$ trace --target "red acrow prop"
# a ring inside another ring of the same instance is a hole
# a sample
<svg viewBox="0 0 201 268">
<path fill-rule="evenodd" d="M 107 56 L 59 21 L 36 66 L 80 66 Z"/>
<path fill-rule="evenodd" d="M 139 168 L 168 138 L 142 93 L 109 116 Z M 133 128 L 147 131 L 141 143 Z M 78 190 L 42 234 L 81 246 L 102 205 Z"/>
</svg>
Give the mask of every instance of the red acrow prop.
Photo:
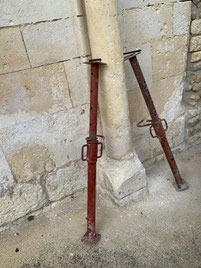
<svg viewBox="0 0 201 268">
<path fill-rule="evenodd" d="M 103 139 L 103 136 L 97 135 L 97 121 L 98 99 L 98 85 L 99 69 L 99 65 L 102 64 L 101 59 L 91 60 L 86 64 L 91 64 L 91 79 L 90 102 L 90 118 L 89 133 L 89 137 L 85 139 L 88 143 L 82 146 L 82 160 L 88 162 L 88 190 L 87 213 L 87 233 L 83 236 L 82 241 L 88 244 L 92 245 L 97 243 L 100 239 L 100 235 L 95 233 L 96 204 L 96 165 L 97 159 L 101 157 L 103 149 L 103 144 L 98 141 L 98 137 Z M 86 156 L 84 155 L 86 150 Z"/>
<path fill-rule="evenodd" d="M 174 185 L 177 191 L 181 191 L 187 189 L 188 187 L 187 185 L 182 179 L 172 152 L 166 137 L 166 133 L 165 132 L 167 131 L 168 127 L 167 123 L 165 119 L 160 119 L 158 115 L 154 104 L 147 85 L 143 74 L 138 61 L 137 56 L 139 53 L 140 55 L 141 50 L 136 50 L 138 51 L 127 52 L 129 53 L 124 53 L 124 60 L 129 60 L 137 80 L 143 96 L 150 114 L 152 120 L 148 120 L 143 124 L 144 120 L 140 121 L 136 126 L 141 127 L 150 126 L 150 133 L 153 138 L 158 138 L 160 142 L 172 172 L 175 179 L 175 183 Z M 163 123 L 164 121 L 165 127 L 164 129 Z M 155 135 L 153 132 L 154 129 Z"/>
</svg>

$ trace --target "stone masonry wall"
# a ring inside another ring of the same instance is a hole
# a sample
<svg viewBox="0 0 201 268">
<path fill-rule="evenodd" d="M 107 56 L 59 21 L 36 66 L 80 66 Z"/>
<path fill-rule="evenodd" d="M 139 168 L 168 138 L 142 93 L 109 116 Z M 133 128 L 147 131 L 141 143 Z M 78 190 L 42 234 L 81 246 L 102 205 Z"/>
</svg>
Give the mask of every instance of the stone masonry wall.
<svg viewBox="0 0 201 268">
<path fill-rule="evenodd" d="M 88 133 L 88 101 L 89 79 L 88 67 L 82 63 L 90 53 L 87 41 L 87 32 L 85 26 L 85 19 L 80 5 L 74 0 L 19 0 L 1 0 L 0 17 L 0 155 L 0 226 L 12 221 L 42 207 L 72 194 L 86 187 L 86 166 L 80 161 L 80 149 Z"/>
<path fill-rule="evenodd" d="M 187 111 L 186 124 L 186 140 L 189 145 L 196 143 L 198 145 L 201 141 L 201 118 L 200 114 L 201 110 L 201 1 L 199 0 L 193 1 L 192 10 L 191 36 L 189 48 L 188 67 L 188 74 L 185 93 L 184 98 Z"/>
<path fill-rule="evenodd" d="M 138 57 L 156 107 L 160 117 L 166 119 L 169 125 L 167 135 L 172 148 L 180 148 L 183 146 L 185 137 L 185 110 L 182 101 L 183 93 L 185 85 L 186 71 L 191 15 L 191 1 L 182 2 L 178 1 L 170 0 L 165 1 L 159 0 L 134 1 L 130 0 L 119 0 L 121 29 L 124 51 L 130 51 L 137 48 L 142 49 L 142 54 Z M 148 128 L 137 128 L 136 123 L 141 120 L 150 118 L 138 85 L 128 61 L 125 65 L 131 121 L 132 125 L 134 145 L 141 161 L 146 161 L 148 165 L 154 160 L 160 160 L 162 151 L 158 139 L 151 138 Z"/>
<path fill-rule="evenodd" d="M 79 0 L 1 0 L 0 19 L 0 226 L 4 225 L 52 203 L 72 196 L 86 187 L 87 165 L 80 160 L 80 149 L 88 134 L 89 67 L 82 64 L 90 54 L 89 44 L 84 13 Z M 190 55 L 188 55 L 190 36 L 191 12 L 191 1 L 163 0 L 119 0 L 121 35 L 124 51 L 128 51 L 138 48 L 143 49 L 139 59 L 160 117 L 167 119 L 169 125 L 168 138 L 173 148 L 182 148 L 186 139 L 189 143 L 198 142 L 200 135 L 199 113 L 200 109 L 201 58 L 200 53 L 200 1 L 194 0 L 191 30 Z M 125 66 L 133 141 L 139 158 L 146 164 L 161 159 L 161 149 L 158 140 L 151 138 L 148 129 L 136 129 L 136 123 L 141 120 L 150 118 L 130 66 L 127 62 Z M 112 162 L 106 164 L 103 168 L 107 168 L 107 164 L 119 172 Z M 185 75 L 188 61 L 188 81 Z M 141 162 L 135 160 L 136 165 Z M 185 101 L 185 107 L 183 103 L 183 96 Z"/>
</svg>

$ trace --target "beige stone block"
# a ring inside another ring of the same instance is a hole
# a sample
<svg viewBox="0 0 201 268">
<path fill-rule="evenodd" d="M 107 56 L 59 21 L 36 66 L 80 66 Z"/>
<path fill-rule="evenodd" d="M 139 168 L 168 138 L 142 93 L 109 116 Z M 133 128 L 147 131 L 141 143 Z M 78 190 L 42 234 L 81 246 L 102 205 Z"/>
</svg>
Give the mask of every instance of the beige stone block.
<svg viewBox="0 0 201 268">
<path fill-rule="evenodd" d="M 17 181 L 20 182 L 28 181 L 35 177 L 39 175 L 40 176 L 43 172 L 47 171 L 46 168 L 46 164 L 51 165 L 50 171 L 54 168 L 54 164 L 51 158 L 50 153 L 47 148 L 43 146 L 37 145 L 34 146 L 24 147 L 9 160 L 9 163 L 12 169 L 12 171 Z"/>
<path fill-rule="evenodd" d="M 86 16 L 81 16 L 83 17 L 74 17 L 72 18 L 72 22 L 74 30 L 74 34 L 76 39 L 76 43 L 78 48 L 79 56 L 85 57 L 91 55 L 91 51 L 90 48 L 88 32 L 87 25 Z"/>
<path fill-rule="evenodd" d="M 10 28 L 6 29 L 0 29 L 0 74 L 3 73 L 11 72 L 29 68 L 30 66 L 26 53 L 21 34 L 19 28 Z"/>
<path fill-rule="evenodd" d="M 190 67 L 192 71 L 196 71 L 201 69 L 201 61 L 199 62 L 191 63 Z"/>
<path fill-rule="evenodd" d="M 12 171 L 7 161 L 3 151 L 2 150 L 0 146 L 0 196 L 4 196 L 3 195 L 11 190 L 14 183 L 15 183 L 14 180 L 13 176 Z"/>
<path fill-rule="evenodd" d="M 151 5 L 160 4 L 165 4 L 170 5 L 168 4 L 173 3 L 176 1 L 174 0 L 169 0 L 164 2 L 164 0 L 135 0 L 136 1 L 130 0 L 118 0 L 120 10 L 134 8 L 147 6 Z"/>
<path fill-rule="evenodd" d="M 136 123 L 144 119 L 149 119 L 149 114 L 146 106 L 141 92 L 139 88 L 135 88 L 137 89 L 130 90 L 126 93 L 128 93 L 128 101 L 129 105 L 130 115 L 131 124 Z"/>
<path fill-rule="evenodd" d="M 73 194 L 74 193 L 82 189 L 86 188 L 87 184 L 87 165 L 80 160 L 78 161 L 70 162 L 68 166 L 58 170 L 58 171 L 50 173 L 47 177 L 46 180 L 46 186 L 48 193 L 48 194 L 50 201 L 56 201 Z"/>
<path fill-rule="evenodd" d="M 192 109 L 196 107 L 197 109 L 197 97 L 199 101 L 199 97 L 198 95 L 194 93 L 192 96 L 192 94 L 188 94 L 187 96 L 187 93 L 184 97 L 185 102 L 188 106 L 192 106 L 189 108 Z"/>
<path fill-rule="evenodd" d="M 9 74 L 5 74 L 0 76 L 0 111 L 1 115 L 22 114 L 27 115 L 28 118 L 31 115 L 39 115 L 45 113 L 51 113 L 68 108 L 73 107 L 70 100 L 67 82 L 66 80 L 64 67 L 62 63 L 59 64 L 51 65 L 27 70 L 15 73 Z"/>
<path fill-rule="evenodd" d="M 187 1 L 183 2 L 178 2 L 174 4 L 173 15 L 174 22 L 173 25 L 173 31 L 174 35 L 189 35 L 189 32 L 191 20 L 191 1 Z"/>
<path fill-rule="evenodd" d="M 161 115 L 164 111 L 167 103 L 173 94 L 176 89 L 176 87 L 175 82 L 177 78 L 176 77 L 172 77 L 170 78 L 166 78 L 162 80 L 154 82 L 152 84 L 150 88 L 150 92 L 157 110 L 158 114 Z M 138 122 L 142 120 L 143 119 L 150 119 L 150 115 L 149 114 L 142 95 L 139 88 L 134 90 L 132 90 L 128 91 L 128 97 L 130 113 L 131 123 Z"/>
<path fill-rule="evenodd" d="M 193 20 L 191 26 L 191 31 L 192 35 L 201 35 L 201 19 L 195 19 L 197 20 Z"/>
<path fill-rule="evenodd" d="M 201 72 L 197 71 L 199 72 L 196 72 L 192 73 L 189 77 L 189 81 L 191 84 L 196 83 L 197 83 L 201 82 Z"/>
<path fill-rule="evenodd" d="M 12 125 L 8 128 L 13 115 L 7 116 L 0 115 L 0 130 L 1 144 L 4 152 L 5 152 L 8 162 L 12 162 L 16 173 L 19 174 L 18 177 L 25 175 L 18 180 L 28 180 L 35 174 L 40 174 L 43 170 L 52 169 L 52 166 L 61 167 L 71 161 L 80 159 L 81 155 L 81 146 L 86 143 L 85 139 L 88 135 L 89 116 L 88 109 L 88 105 L 85 105 L 65 110 L 51 114 L 45 114 L 35 117 L 30 116 L 25 118 L 21 114 L 15 115 Z M 23 164 L 27 160 L 24 169 L 24 174 L 22 169 Z M 31 154 L 33 154 L 33 159 L 31 158 Z"/>
<path fill-rule="evenodd" d="M 168 37 L 172 36 L 173 23 L 172 18 L 172 6 L 161 5 L 156 7 L 152 6 L 141 9 L 133 9 L 124 11 L 123 15 L 123 19 L 125 30 L 124 42 L 126 46 L 136 45 L 146 43 L 153 39 L 160 39 L 164 37 Z"/>
<path fill-rule="evenodd" d="M 17 184 L 13 191 L 12 195 L 8 194 L 2 197 L 0 197 L 0 225 L 6 224 L 26 215 L 31 212 L 39 209 L 45 205 L 47 203 L 46 196 L 41 186 L 37 184 L 33 183 L 28 183 L 24 184 Z"/>
<path fill-rule="evenodd" d="M 77 30 L 74 27 L 73 20 L 69 18 L 66 20 L 50 22 L 27 26 L 22 28 L 22 31 L 28 53 L 32 66 L 38 66 L 56 62 L 63 61 L 77 57 L 82 54 L 79 50 L 80 45 L 79 42 L 79 38 Z"/>
<path fill-rule="evenodd" d="M 138 55 L 138 59 L 144 75 L 147 83 L 148 83 L 148 85 L 152 83 L 152 53 L 150 44 L 148 43 L 149 44 L 144 44 L 140 45 L 140 49 L 142 50 L 141 54 Z M 138 88 L 138 84 L 134 74 L 133 71 L 133 70 L 129 61 L 126 61 L 124 64 L 125 68 L 126 82 L 127 89 L 130 90 L 137 88 Z M 132 51 L 137 49 L 138 48 L 134 46 L 133 48 L 133 46 L 128 48 L 124 51 Z"/>
<path fill-rule="evenodd" d="M 197 92 L 201 90 L 201 83 L 197 83 L 193 85 L 191 90 Z"/>
<path fill-rule="evenodd" d="M 201 51 L 197 52 L 192 53 L 191 58 L 191 62 L 197 62 L 201 60 Z"/>
<path fill-rule="evenodd" d="M 29 0 L 20 0 L 16 2 L 15 0 L 1 0 L 0 19 L 0 27 L 10 26 L 28 23 L 35 23 L 40 21 L 44 21 L 57 19 L 64 18 L 74 15 L 75 8 L 77 8 L 76 1 L 74 0 L 33 0 L 35 1 Z"/>
<path fill-rule="evenodd" d="M 144 131 L 147 131 L 142 134 L 144 135 L 139 135 L 139 133 L 141 129 L 136 127 L 136 129 L 134 126 L 135 131 L 133 131 L 133 135 L 135 147 L 137 154 L 138 155 L 141 162 L 143 162 L 151 159 L 152 157 L 152 141 L 150 138 L 150 134 L 147 128 L 144 129 Z"/>
<path fill-rule="evenodd" d="M 196 36 L 192 37 L 192 38 L 190 42 L 190 51 L 193 52 L 193 51 L 197 51 L 201 50 L 201 36 Z"/>
<path fill-rule="evenodd" d="M 199 95 L 195 94 L 197 93 L 192 93 L 190 96 L 190 100 L 192 100 L 196 102 L 197 100 L 198 102 L 200 98 Z"/>
<path fill-rule="evenodd" d="M 185 134 L 185 116 L 182 116 L 173 121 L 170 125 L 170 127 L 167 133 L 172 141 L 172 145 L 173 147 L 177 147 L 178 146 L 184 142 Z"/>
<path fill-rule="evenodd" d="M 86 59 L 76 59 L 69 61 L 65 62 L 65 68 L 70 92 L 74 107 L 75 106 L 76 106 L 84 104 L 88 102 L 89 102 L 89 98 L 90 80 L 90 66 L 86 64 L 83 64 L 83 61 L 89 61 Z"/>
<path fill-rule="evenodd" d="M 199 116 L 195 116 L 197 117 L 194 117 L 188 120 L 187 122 L 187 126 L 190 127 L 195 127 L 198 123 L 199 121 L 200 123 Z"/>
<path fill-rule="evenodd" d="M 175 38 L 169 39 L 158 40 L 153 42 L 152 45 L 152 55 L 153 81 L 157 81 L 168 77 L 174 76 L 180 73 L 184 73 L 186 68 L 186 64 L 188 47 L 188 42 L 187 37 L 183 36 L 176 36 Z"/>
<path fill-rule="evenodd" d="M 192 108 L 187 110 L 186 116 L 187 114 L 187 119 L 192 119 L 192 118 L 197 116 L 199 112 L 198 111 L 197 107 L 194 107 L 192 110 Z"/>
</svg>

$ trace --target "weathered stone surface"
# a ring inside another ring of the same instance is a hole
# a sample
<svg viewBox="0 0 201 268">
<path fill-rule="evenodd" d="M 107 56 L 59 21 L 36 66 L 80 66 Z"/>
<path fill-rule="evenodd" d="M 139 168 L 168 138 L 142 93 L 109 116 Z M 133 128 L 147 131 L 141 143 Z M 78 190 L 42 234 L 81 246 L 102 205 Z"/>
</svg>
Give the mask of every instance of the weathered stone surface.
<svg viewBox="0 0 201 268">
<path fill-rule="evenodd" d="M 65 62 L 65 68 L 70 92 L 74 107 L 75 106 L 76 106 L 84 104 L 88 102 L 89 102 L 89 98 L 90 80 L 90 66 L 86 64 L 83 64 L 84 61 L 87 61 L 87 59 L 76 59 L 69 61 Z"/>
<path fill-rule="evenodd" d="M 167 6 L 163 5 L 161 6 L 153 7 L 153 6 L 142 9 L 133 9 L 124 11 L 123 17 L 123 21 L 125 25 L 125 38 L 124 42 L 127 47 L 140 44 L 146 43 L 153 39 L 160 39 L 163 37 L 168 37 L 172 36 L 172 30 L 173 24 L 172 19 L 172 6 Z"/>
<path fill-rule="evenodd" d="M 185 85 L 184 91 L 186 92 L 190 92 L 192 88 L 192 85 L 191 85 L 187 83 Z"/>
<path fill-rule="evenodd" d="M 85 13 L 83 9 L 82 2 L 82 0 L 75 0 L 77 1 L 73 0 L 70 0 L 70 2 L 72 13 L 76 15 L 76 16 L 81 15 L 85 15 Z"/>
<path fill-rule="evenodd" d="M 2 225 L 8 223 L 26 215 L 27 214 L 32 211 L 39 209 L 44 206 L 47 202 L 46 197 L 41 186 L 35 183 L 31 184 L 25 183 L 27 184 L 17 184 L 13 190 L 13 194 L 6 194 L 5 196 L 1 197 L 0 198 L 0 225 Z"/>
<path fill-rule="evenodd" d="M 10 28 L 6 29 L 0 29 L 0 74 L 3 73 L 16 71 L 24 69 L 31 67 L 30 66 L 26 53 L 19 28 Z"/>
<path fill-rule="evenodd" d="M 196 134 L 190 137 L 188 137 L 188 139 L 186 141 L 188 145 L 195 144 L 196 144 L 199 139 L 200 142 L 200 134 Z"/>
<path fill-rule="evenodd" d="M 150 138 L 150 133 L 147 131 L 140 135 L 139 132 L 139 128 L 137 129 L 138 128 L 133 125 L 133 139 L 135 146 L 136 152 L 140 160 L 143 164 L 144 167 L 144 162 L 151 159 L 153 154 L 152 152 L 153 150 L 153 145 L 152 140 L 154 140 Z"/>
<path fill-rule="evenodd" d="M 77 33 L 75 29 L 73 24 L 74 20 L 69 18 L 65 20 L 59 21 L 50 22 L 27 26 L 22 28 L 23 35 L 29 56 L 32 66 L 38 66 L 57 62 L 66 60 L 80 56 L 82 54 L 79 50 L 79 45 L 78 41 L 80 42 L 83 40 L 77 40 Z M 76 19 L 79 20 L 79 18 Z"/>
<path fill-rule="evenodd" d="M 192 5 L 192 9 L 191 18 L 192 20 L 199 19 L 200 15 L 199 17 L 199 13 L 197 7 L 194 5 Z"/>
<path fill-rule="evenodd" d="M 199 116 L 196 116 L 192 118 L 187 121 L 188 128 L 189 127 L 194 127 L 196 124 L 197 126 L 197 124 L 200 120 L 199 121 Z"/>
<path fill-rule="evenodd" d="M 51 113 L 68 108 L 72 107 L 69 95 L 68 87 L 65 75 L 65 72 L 63 64 L 59 64 L 51 65 L 27 70 L 15 73 L 2 75 L 0 77 L 0 111 L 1 115 L 16 114 L 20 114 L 24 116 L 29 118 L 30 115 L 37 115 L 45 113 Z"/>
<path fill-rule="evenodd" d="M 180 73 L 184 73 L 186 68 L 186 64 L 188 47 L 188 42 L 187 37 L 183 36 L 176 36 L 175 38 L 159 40 L 153 42 L 152 45 L 152 51 L 153 77 L 153 81 L 157 81 L 166 78 L 177 75 Z"/>
<path fill-rule="evenodd" d="M 185 102 L 186 104 L 191 106 L 190 109 L 192 109 L 192 107 L 195 108 L 197 108 L 197 102 L 198 102 L 200 98 L 198 94 L 195 93 L 197 92 L 192 92 L 192 93 L 185 96 Z"/>
<path fill-rule="evenodd" d="M 34 145 L 36 146 L 24 147 L 21 150 L 21 151 L 16 154 L 10 159 L 9 163 L 12 168 L 13 173 L 15 177 L 18 182 L 28 181 L 32 179 L 34 177 L 41 174 L 46 171 L 47 171 L 46 168 L 48 164 L 48 169 L 51 170 L 54 168 L 54 164 L 50 156 L 50 153 L 47 148 L 43 147 L 39 145 Z"/>
<path fill-rule="evenodd" d="M 174 110 L 176 106 L 180 106 L 179 103 L 181 101 L 182 93 L 181 87 L 179 83 L 178 82 L 178 77 L 170 77 L 172 78 L 168 78 L 161 80 L 157 81 L 151 84 L 150 91 L 156 107 L 158 112 L 160 115 L 164 113 L 166 104 L 171 106 L 165 110 L 167 110 L 171 107 L 170 112 L 171 110 L 171 115 L 176 115 L 176 111 Z M 141 93 L 139 89 L 134 89 L 136 90 L 132 90 L 128 91 L 128 97 L 130 112 L 131 123 L 137 122 L 143 119 L 147 119 L 149 118 L 149 114 L 143 98 Z M 163 116 L 166 118 L 167 114 Z M 171 105 L 169 104 L 170 100 L 171 101 Z M 178 96 L 174 96 L 175 93 Z M 171 99 L 173 98 L 174 100 Z"/>
<path fill-rule="evenodd" d="M 188 119 L 190 119 L 197 116 L 198 114 L 198 110 L 195 106 L 193 109 L 189 109 L 187 110 L 187 114 L 186 114 Z"/>
<path fill-rule="evenodd" d="M 186 1 L 184 2 L 178 2 L 174 4 L 174 8 L 173 17 L 174 21 L 173 30 L 174 35 L 188 35 L 189 33 L 189 28 L 191 21 L 191 1 Z"/>
<path fill-rule="evenodd" d="M 14 184 L 14 180 L 11 169 L 10 168 L 3 152 L 0 146 L 0 197 L 2 196 L 7 192 L 13 191 L 12 190 L 12 188 Z"/>
<path fill-rule="evenodd" d="M 49 195 L 51 201 L 57 201 L 77 191 L 86 187 L 87 164 L 80 162 L 80 149 L 83 144 L 88 133 L 88 106 L 82 105 L 88 101 L 89 77 L 87 66 L 82 65 L 82 60 L 74 58 L 90 54 L 86 36 L 85 18 L 71 15 L 82 15 L 82 7 L 77 5 L 77 1 L 55 0 L 28 1 L 20 0 L 17 6 L 13 4 L 13 0 L 7 2 L 3 0 L 3 8 L 8 7 L 0 20 L 0 24 L 14 25 L 20 23 L 24 38 L 31 63 L 35 67 L 48 64 L 52 65 L 36 68 L 10 75 L 6 74 L 0 76 L 0 135 L 2 147 L 7 160 L 1 155 L 3 175 L 4 169 L 10 176 L 8 181 L 0 179 L 4 188 L 0 192 L 0 224 L 4 224 L 26 214 L 47 204 L 46 197 Z M 102 14 L 97 12 L 105 24 L 95 25 L 97 18 L 92 17 L 90 26 L 94 33 L 91 44 L 99 44 L 94 46 L 92 54 L 104 58 L 108 65 L 101 72 L 101 78 L 102 118 L 104 125 L 104 130 L 108 142 L 107 147 L 112 156 L 125 159 L 118 160 L 110 159 L 105 156 L 101 161 L 98 174 L 102 187 L 110 192 L 114 200 L 119 204 L 126 203 L 140 193 L 146 190 L 146 178 L 145 171 L 136 154 L 129 156 L 124 154 L 130 147 L 130 141 L 124 144 L 125 137 L 130 137 L 129 116 L 124 84 L 124 76 L 116 11 L 104 8 Z M 123 6 L 139 7 L 143 5 L 164 4 L 129 10 L 123 12 L 128 40 L 124 41 L 124 47 L 129 50 L 139 45 L 144 51 L 139 57 L 146 79 L 151 87 L 151 91 L 158 110 L 162 116 L 167 114 L 168 119 L 175 119 L 175 128 L 171 128 L 170 139 L 171 145 L 177 146 L 183 139 L 184 118 L 180 117 L 176 120 L 181 102 L 182 90 L 178 84 L 176 74 L 185 72 L 186 38 L 182 36 L 173 37 L 172 9 L 174 0 L 167 1 L 157 0 L 136 1 L 124 0 Z M 148 132 L 146 138 L 142 135 L 135 144 L 147 160 L 160 154 L 161 150 L 160 145 L 157 140 L 152 140 Z M 130 90 L 134 93 L 129 100 L 132 110 L 131 118 L 132 122 L 147 116 L 146 108 L 142 107 L 143 100 L 140 91 Z M 174 29 L 178 35 L 186 34 L 187 24 L 187 13 L 181 15 L 174 23 Z M 136 88 L 137 84 L 132 73 L 128 89 Z M 152 60 L 157 62 L 158 69 L 154 65 L 153 73 L 156 80 L 165 79 L 152 83 Z M 109 10 L 112 15 L 109 20 L 105 20 L 103 16 L 109 17 L 105 10 Z M 108 0 L 103 3 L 109 7 L 116 7 Z M 149 47 L 153 41 L 153 55 Z M 183 12 L 187 5 L 181 4 Z M 158 55 L 156 60 L 154 44 Z M 51 64 L 59 61 L 66 61 L 63 63 Z M 149 142 L 143 143 L 148 136 Z M 102 0 L 96 2 L 102 6 Z M 40 23 L 28 25 L 26 24 L 38 22 Z M 12 169 L 9 174 L 9 164 Z M 108 39 L 103 40 L 102 35 Z M 168 54 L 168 59 L 163 55 Z M 93 6 L 94 0 L 90 0 Z M 182 21 L 183 27 L 179 27 Z"/>
<path fill-rule="evenodd" d="M 34 23 L 39 21 L 43 21 L 56 19 L 65 18 L 73 15 L 73 11 L 71 7 L 72 3 L 70 2 L 76 2 L 78 1 L 70 0 L 67 1 L 65 0 L 22 0 L 17 1 L 13 0 L 8 1 L 6 0 L 1 0 L 0 21 L 0 27 L 10 26 L 15 25 L 29 23 Z"/>
<path fill-rule="evenodd" d="M 191 90 L 197 92 L 201 90 L 201 83 L 198 83 L 193 85 Z"/>
<path fill-rule="evenodd" d="M 201 33 L 201 19 L 195 19 L 197 20 L 193 20 L 191 26 L 191 31 L 192 35 L 200 35 Z"/>
<path fill-rule="evenodd" d="M 172 148 L 179 146 L 179 145 L 184 143 L 185 135 L 185 116 L 182 116 L 173 121 L 170 125 L 170 127 L 167 133 L 168 135 L 168 139 L 171 144 Z"/>
<path fill-rule="evenodd" d="M 201 60 L 201 51 L 197 52 L 192 53 L 191 58 L 191 62 L 196 62 Z"/>
<path fill-rule="evenodd" d="M 142 190 L 146 192 L 146 186 L 147 184 L 145 170 L 136 153 L 133 153 L 132 157 L 133 158 L 119 161 L 114 159 L 107 158 L 105 154 L 100 160 L 98 167 L 98 176 L 101 187 L 108 192 L 109 192 L 113 200 L 120 205 L 128 202 L 135 198 L 138 193 L 140 194 Z"/>
<path fill-rule="evenodd" d="M 91 54 L 90 46 L 89 41 L 88 31 L 87 27 L 86 16 L 77 16 L 79 17 L 74 17 L 72 18 L 72 22 L 74 30 L 74 32 L 78 49 L 79 53 L 79 56 L 86 57 L 86 56 L 90 56 Z"/>
<path fill-rule="evenodd" d="M 0 134 L 2 147 L 7 157 L 8 161 L 12 161 L 12 166 L 17 159 L 16 168 L 20 157 L 23 159 L 19 162 L 22 167 L 27 154 L 30 155 L 33 148 L 33 160 L 29 157 L 27 161 L 26 171 L 23 178 L 19 180 L 29 180 L 29 176 L 33 173 L 33 171 L 37 173 L 42 171 L 46 162 L 50 160 L 54 163 L 56 167 L 60 167 L 73 160 L 80 159 L 80 148 L 85 143 L 85 139 L 88 134 L 88 107 L 84 106 L 66 110 L 49 115 L 45 115 L 29 120 L 20 116 L 15 120 L 15 124 L 11 125 L 9 129 L 4 126 L 9 125 L 10 117 L 1 116 L 0 125 Z M 46 149 L 42 156 L 37 156 L 44 148 Z M 18 174 L 22 174 L 24 172 L 17 170 Z M 43 163 L 39 164 L 39 163 L 43 157 Z M 24 147 L 26 148 L 23 152 Z M 28 168 L 30 172 L 29 174 Z"/>
<path fill-rule="evenodd" d="M 198 72 L 191 73 L 189 77 L 189 81 L 191 84 L 196 83 L 197 83 L 201 82 L 201 72 L 198 71 Z"/>
<path fill-rule="evenodd" d="M 192 98 L 192 94 L 185 94 L 184 96 L 184 100 L 186 105 L 190 106 L 190 110 L 191 109 L 197 106 L 197 99 L 195 98 L 197 98 L 197 94 L 193 93 L 193 97 Z M 194 97 L 195 95 L 196 97 Z"/>
<path fill-rule="evenodd" d="M 80 159 L 79 161 L 69 162 L 68 166 L 65 167 L 49 174 L 48 175 L 46 179 L 46 186 L 48 193 L 49 199 L 52 201 L 56 201 L 67 196 L 71 195 L 77 191 L 82 190 L 80 189 L 86 188 L 87 184 L 87 164 L 82 162 Z"/>
<path fill-rule="evenodd" d="M 190 51 L 193 52 L 193 51 L 197 51 L 201 50 L 201 36 L 196 36 L 192 37 L 192 38 L 190 42 Z"/>
<path fill-rule="evenodd" d="M 139 46 L 142 51 L 140 55 L 138 55 L 138 59 L 144 75 L 146 80 L 149 86 L 152 82 L 152 66 L 151 49 L 150 44 L 144 44 Z M 133 70 L 131 66 L 129 61 L 126 61 L 124 64 L 125 68 L 126 82 L 127 89 L 130 90 L 137 88 L 138 88 L 138 84 L 133 72 Z M 138 48 L 134 47 L 128 47 L 130 48 L 125 50 L 132 51 Z"/>
<path fill-rule="evenodd" d="M 130 0 L 118 0 L 120 10 L 133 8 L 147 6 L 157 4 L 165 4 L 170 5 L 168 4 L 173 3 L 176 1 L 174 0 L 170 0 L 166 1 L 162 0 L 134 0 L 136 1 Z"/>
<path fill-rule="evenodd" d="M 199 95 L 195 94 L 197 93 L 193 93 L 190 95 L 190 99 L 194 101 L 198 101 L 200 99 Z"/>
<path fill-rule="evenodd" d="M 190 67 L 192 71 L 194 71 L 201 70 L 201 61 L 198 62 L 192 63 L 191 63 Z"/>
</svg>

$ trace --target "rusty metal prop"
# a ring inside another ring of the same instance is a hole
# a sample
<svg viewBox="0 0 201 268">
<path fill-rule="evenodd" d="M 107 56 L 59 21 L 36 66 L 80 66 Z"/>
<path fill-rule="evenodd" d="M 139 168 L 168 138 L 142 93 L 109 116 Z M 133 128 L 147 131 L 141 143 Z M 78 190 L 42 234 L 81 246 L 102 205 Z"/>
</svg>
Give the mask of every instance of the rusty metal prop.
<svg viewBox="0 0 201 268">
<path fill-rule="evenodd" d="M 125 53 L 124 54 L 124 61 L 129 60 L 137 80 L 143 96 L 149 112 L 152 120 L 144 120 L 140 121 L 137 125 L 139 127 L 143 127 L 150 126 L 149 131 L 150 129 L 150 133 L 153 138 L 158 138 L 160 142 L 168 162 L 173 174 L 175 181 L 174 185 L 177 191 L 181 191 L 187 189 L 188 187 L 186 183 L 182 179 L 171 149 L 167 140 L 166 134 L 165 132 L 167 131 L 168 127 L 167 123 L 165 119 L 160 119 L 158 115 L 154 104 L 147 85 L 143 74 L 137 58 L 137 55 L 141 53 L 141 50 L 135 50 L 137 51 L 133 51 Z M 164 122 L 164 127 L 163 125 Z"/>
<path fill-rule="evenodd" d="M 97 243 L 100 239 L 100 234 L 96 234 L 95 231 L 96 206 L 96 163 L 98 158 L 101 158 L 103 149 L 103 143 L 99 142 L 98 138 L 104 138 L 103 136 L 97 135 L 97 121 L 98 99 L 98 87 L 99 67 L 101 63 L 102 65 L 101 59 L 90 60 L 84 64 L 91 64 L 91 78 L 90 101 L 90 116 L 89 133 L 89 137 L 86 138 L 87 144 L 82 146 L 82 151 L 81 156 L 83 161 L 88 161 L 88 186 L 87 217 L 87 233 L 83 236 L 82 241 L 88 244 L 92 245 Z"/>
</svg>

